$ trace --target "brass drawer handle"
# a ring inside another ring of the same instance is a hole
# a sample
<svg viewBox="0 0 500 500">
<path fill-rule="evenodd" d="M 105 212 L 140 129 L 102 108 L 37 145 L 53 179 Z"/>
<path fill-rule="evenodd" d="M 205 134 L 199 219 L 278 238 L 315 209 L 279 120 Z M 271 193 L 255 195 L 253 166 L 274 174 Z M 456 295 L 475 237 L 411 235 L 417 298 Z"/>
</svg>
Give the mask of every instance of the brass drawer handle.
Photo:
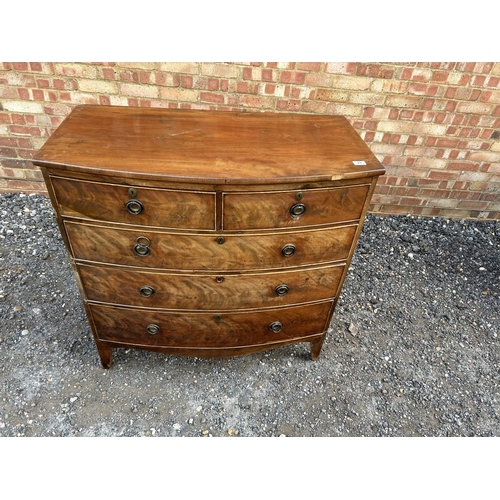
<svg viewBox="0 0 500 500">
<path fill-rule="evenodd" d="M 272 322 L 269 326 L 269 329 L 275 333 L 279 333 L 282 329 L 282 323 L 278 321 L 274 321 L 276 322 Z"/>
<path fill-rule="evenodd" d="M 143 286 L 140 288 L 140 292 L 141 296 L 148 298 L 154 295 L 155 291 L 153 287 L 146 285 L 147 286 Z"/>
<path fill-rule="evenodd" d="M 306 210 L 306 206 L 305 205 L 301 203 L 296 203 L 298 204 L 294 204 L 290 209 L 289 212 L 292 217 L 297 218 L 304 214 Z"/>
<path fill-rule="evenodd" d="M 151 243 L 148 237 L 141 236 L 136 239 L 136 244 L 134 247 L 134 252 L 141 257 L 150 255 L 151 251 L 149 247 Z"/>
<path fill-rule="evenodd" d="M 149 324 L 146 329 L 148 334 L 154 335 L 160 332 L 160 328 L 158 325 L 154 324 Z"/>
<path fill-rule="evenodd" d="M 280 296 L 284 296 L 288 293 L 289 289 L 289 288 L 286 284 L 282 284 L 275 288 L 276 295 Z"/>
<path fill-rule="evenodd" d="M 284 257 L 290 257 L 295 254 L 296 248 L 295 246 L 291 244 L 287 244 L 282 248 L 281 252 Z"/>
<path fill-rule="evenodd" d="M 143 204 L 139 201 L 134 199 L 130 199 L 126 204 L 126 208 L 128 212 L 134 215 L 137 215 L 143 212 L 144 208 Z"/>
</svg>

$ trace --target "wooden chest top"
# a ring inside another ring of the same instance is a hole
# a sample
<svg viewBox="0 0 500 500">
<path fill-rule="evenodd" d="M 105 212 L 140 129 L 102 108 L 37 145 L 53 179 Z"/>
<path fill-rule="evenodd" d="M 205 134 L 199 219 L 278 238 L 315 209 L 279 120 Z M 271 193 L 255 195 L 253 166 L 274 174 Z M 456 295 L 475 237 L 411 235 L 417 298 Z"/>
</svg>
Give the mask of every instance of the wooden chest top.
<svg viewBox="0 0 500 500">
<path fill-rule="evenodd" d="M 377 176 L 384 172 L 384 168 L 344 117 L 278 113 L 231 112 L 106 106 L 80 106 L 75 108 L 47 141 L 35 157 L 36 164 L 49 167 L 53 165 L 64 166 L 64 170 L 77 172 L 83 169 L 88 173 L 154 180 L 159 177 L 177 182 L 228 184 L 307 182 L 327 181 Z"/>
</svg>

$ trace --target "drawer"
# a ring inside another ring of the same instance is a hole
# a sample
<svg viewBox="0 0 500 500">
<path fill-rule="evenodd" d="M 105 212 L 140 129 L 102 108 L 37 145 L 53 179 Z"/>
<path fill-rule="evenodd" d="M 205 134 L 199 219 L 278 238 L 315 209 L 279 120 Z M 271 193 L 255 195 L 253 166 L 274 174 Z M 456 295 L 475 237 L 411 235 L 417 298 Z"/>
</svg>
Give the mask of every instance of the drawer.
<svg viewBox="0 0 500 500">
<path fill-rule="evenodd" d="M 140 187 L 130 188 L 130 186 L 100 183 L 55 177 L 50 177 L 61 215 L 101 221 L 124 223 L 136 225 L 153 226 L 172 228 L 215 229 L 215 193 L 207 193 L 191 191 L 181 191 Z M 131 194 L 128 189 L 135 189 Z"/>
<path fill-rule="evenodd" d="M 140 309 L 111 307 L 91 304 L 90 308 L 99 340 L 120 342 L 140 346 L 213 348 L 245 346 L 268 344 L 285 340 L 302 338 L 323 333 L 329 316 L 331 301 L 318 304 L 278 309 L 270 309 L 248 312 L 206 313 L 200 312 L 182 313 L 170 313 Z"/>
<path fill-rule="evenodd" d="M 335 296 L 345 265 L 259 274 L 176 274 L 161 272 L 138 271 L 126 269 L 78 264 L 79 272 L 89 301 L 154 308 L 205 310 L 239 309 L 265 307 L 275 307 L 329 299 Z"/>
<path fill-rule="evenodd" d="M 150 268 L 177 270 L 244 270 L 267 269 L 300 266 L 347 259 L 357 227 L 356 225 L 340 227 L 292 232 L 280 232 L 273 234 L 197 234 L 191 235 L 158 231 L 107 227 L 65 220 L 64 224 L 68 235 L 73 256 L 80 260 Z"/>
<path fill-rule="evenodd" d="M 346 221 L 359 220 L 370 185 L 363 185 L 318 189 L 272 192 L 246 193 L 225 193 L 223 197 L 223 228 L 228 230 L 263 229 L 299 227 L 313 225 L 322 225 Z"/>
</svg>

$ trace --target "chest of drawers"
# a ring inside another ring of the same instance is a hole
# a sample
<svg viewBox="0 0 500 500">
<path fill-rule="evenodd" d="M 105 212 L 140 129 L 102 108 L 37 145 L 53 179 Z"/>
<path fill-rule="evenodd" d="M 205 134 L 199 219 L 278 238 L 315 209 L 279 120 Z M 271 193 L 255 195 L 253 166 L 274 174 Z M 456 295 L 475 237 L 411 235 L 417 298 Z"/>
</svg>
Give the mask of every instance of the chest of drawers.
<svg viewBox="0 0 500 500">
<path fill-rule="evenodd" d="M 173 354 L 212 357 L 239 355 L 300 342 L 310 342 L 312 359 L 319 355 L 361 228 L 378 177 L 385 170 L 344 117 L 288 114 L 230 112 L 97 106 L 80 106 L 75 108 L 38 152 L 33 163 L 41 168 L 78 284 L 103 367 L 110 367 L 113 348 L 138 348 Z"/>
</svg>

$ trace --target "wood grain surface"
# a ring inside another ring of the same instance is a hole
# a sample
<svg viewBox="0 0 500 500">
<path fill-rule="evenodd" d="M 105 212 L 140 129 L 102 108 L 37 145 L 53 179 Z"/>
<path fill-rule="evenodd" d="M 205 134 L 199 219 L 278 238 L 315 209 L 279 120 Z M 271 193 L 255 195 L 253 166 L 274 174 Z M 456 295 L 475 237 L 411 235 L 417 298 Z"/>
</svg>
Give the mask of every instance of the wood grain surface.
<svg viewBox="0 0 500 500">
<path fill-rule="evenodd" d="M 326 189 L 298 190 L 270 193 L 232 193 L 223 195 L 223 229 L 230 230 L 261 229 L 289 227 L 302 227 L 310 225 L 323 225 L 339 222 L 359 219 L 370 184 L 359 186 L 345 187 Z M 298 205 L 303 205 L 306 209 L 302 215 L 295 217 L 290 213 L 291 208 Z"/>
<path fill-rule="evenodd" d="M 344 117 L 283 113 L 231 112 L 87 105 L 76 107 L 41 148 L 34 158 L 35 165 L 60 165 L 69 170 L 83 170 L 104 175 L 117 172 L 129 177 L 153 178 L 158 177 L 195 182 L 238 183 L 272 183 L 328 180 L 379 175 L 385 171 L 380 163 Z"/>
<path fill-rule="evenodd" d="M 99 340 L 124 342 L 133 345 L 152 345 L 150 346 L 205 348 L 248 346 L 274 343 L 295 338 L 301 338 L 322 333 L 325 327 L 325 322 L 332 302 L 326 302 L 317 304 L 301 306 L 292 306 L 288 308 L 275 310 L 269 309 L 257 312 L 223 312 L 219 313 L 189 312 L 167 312 L 138 310 L 98 305 L 89 305 L 97 330 Z M 270 324 L 277 321 L 281 322 L 282 330 L 276 333 L 270 330 Z M 160 329 L 158 334 L 152 335 L 146 331 L 149 324 L 157 325 Z"/>
<path fill-rule="evenodd" d="M 187 234 L 124 228 L 114 228 L 65 220 L 64 225 L 69 238 L 73 255 L 76 259 L 88 261 L 151 268 L 175 270 L 212 270 L 216 271 L 269 269 L 300 266 L 346 259 L 349 253 L 357 225 L 322 229 L 259 234 Z M 150 254 L 146 256 L 138 256 L 134 251 L 134 246 L 146 238 L 150 240 Z M 294 245 L 296 249 L 295 254 L 289 257 L 283 257 L 282 248 L 288 244 Z M 219 237 L 225 238 L 222 244 L 217 243 Z"/>
<path fill-rule="evenodd" d="M 129 192 L 130 186 L 81 181 L 56 177 L 50 177 L 61 215 L 104 221 L 171 228 L 202 229 L 215 229 L 215 193 L 206 193 L 137 187 L 132 198 Z M 133 214 L 127 211 L 126 204 L 132 199 L 139 201 L 144 206 L 140 214 Z"/>
<path fill-rule="evenodd" d="M 297 270 L 256 274 L 252 273 L 236 274 L 223 273 L 215 274 L 187 274 L 141 271 L 120 268 L 77 264 L 78 269 L 89 301 L 153 308 L 199 310 L 220 310 L 283 306 L 334 298 L 345 265 L 341 265 Z M 277 295 L 276 288 L 284 284 L 289 288 L 285 296 Z M 141 294 L 141 287 L 153 287 L 153 295 L 146 297 Z"/>
</svg>

